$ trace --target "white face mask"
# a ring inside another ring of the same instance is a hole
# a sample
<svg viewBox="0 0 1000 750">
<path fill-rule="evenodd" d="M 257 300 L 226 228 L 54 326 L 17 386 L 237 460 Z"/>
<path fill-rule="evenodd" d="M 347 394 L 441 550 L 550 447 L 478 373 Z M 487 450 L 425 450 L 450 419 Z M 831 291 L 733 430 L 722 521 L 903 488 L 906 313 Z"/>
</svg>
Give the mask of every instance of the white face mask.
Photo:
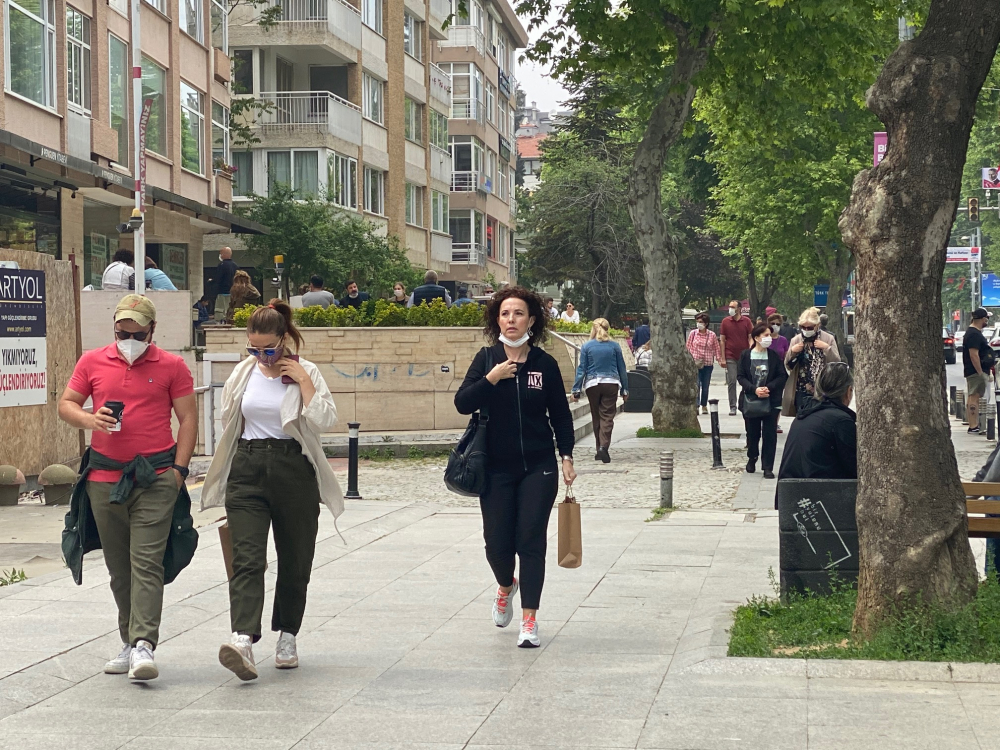
<svg viewBox="0 0 1000 750">
<path fill-rule="evenodd" d="M 808 331 L 803 329 L 802 334 L 803 338 L 810 339 L 814 338 L 816 334 L 815 330 Z"/>
<path fill-rule="evenodd" d="M 771 329 L 774 334 L 778 333 L 780 329 L 780 325 L 775 324 L 771 326 Z"/>
<path fill-rule="evenodd" d="M 731 307 L 729 309 L 729 315 L 734 317 L 737 313 L 737 308 Z"/>
<path fill-rule="evenodd" d="M 224 259 L 222 255 L 220 254 L 218 257 L 220 262 L 224 261 Z"/>
<path fill-rule="evenodd" d="M 123 341 L 118 339 L 117 344 L 118 350 L 122 356 L 130 365 L 135 363 L 135 361 L 145 353 L 149 346 L 148 341 L 139 341 L 131 338 Z"/>
<path fill-rule="evenodd" d="M 516 340 L 512 340 L 505 335 L 501 334 L 499 337 L 499 341 L 508 346 L 515 348 L 522 346 L 528 341 L 530 337 L 527 331 L 522 337 Z"/>
<path fill-rule="evenodd" d="M 769 336 L 765 336 L 760 339 L 760 346 L 766 349 L 770 347 L 773 339 Z"/>
<path fill-rule="evenodd" d="M 395 296 L 398 298 L 402 298 L 404 295 L 404 291 L 400 289 L 396 289 L 395 292 Z"/>
<path fill-rule="evenodd" d="M 706 325 L 703 323 L 697 323 L 697 326 L 698 330 L 702 330 L 702 331 L 706 329 Z"/>
</svg>

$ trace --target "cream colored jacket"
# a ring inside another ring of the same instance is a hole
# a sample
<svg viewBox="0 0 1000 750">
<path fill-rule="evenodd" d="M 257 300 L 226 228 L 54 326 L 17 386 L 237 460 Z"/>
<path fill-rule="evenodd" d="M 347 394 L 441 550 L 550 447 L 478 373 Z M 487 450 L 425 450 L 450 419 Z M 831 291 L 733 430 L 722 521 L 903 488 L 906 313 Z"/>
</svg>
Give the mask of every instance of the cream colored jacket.
<svg viewBox="0 0 1000 750">
<path fill-rule="evenodd" d="M 331 431 L 337 420 L 336 406 L 330 391 L 316 365 L 304 358 L 298 361 L 310 376 L 316 391 L 308 406 L 303 408 L 300 388 L 296 385 L 288 386 L 281 405 L 281 419 L 284 432 L 301 444 L 303 453 L 315 469 L 322 501 L 336 518 L 344 511 L 342 491 L 322 448 L 321 433 Z M 222 394 L 222 422 L 224 427 L 217 450 L 205 479 L 201 497 L 201 510 L 224 505 L 227 482 L 239 440 L 243 432 L 242 399 L 257 359 L 248 357 L 238 364 L 226 382 Z"/>
</svg>

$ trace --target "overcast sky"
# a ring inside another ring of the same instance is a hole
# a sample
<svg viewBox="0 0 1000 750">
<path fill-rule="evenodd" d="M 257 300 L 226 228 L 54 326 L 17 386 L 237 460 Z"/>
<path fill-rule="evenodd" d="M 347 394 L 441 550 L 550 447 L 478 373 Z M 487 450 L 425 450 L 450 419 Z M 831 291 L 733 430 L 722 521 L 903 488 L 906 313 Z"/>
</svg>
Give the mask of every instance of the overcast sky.
<svg viewBox="0 0 1000 750">
<path fill-rule="evenodd" d="M 561 84 L 552 78 L 547 67 L 543 68 L 529 61 L 518 62 L 515 77 L 526 95 L 526 102 L 529 107 L 532 101 L 536 101 L 539 109 L 543 111 L 551 111 L 563 109 L 562 102 L 568 98 L 568 94 Z M 542 29 L 535 29 L 529 34 L 533 42 L 541 33 Z M 527 19 L 522 18 L 522 22 L 527 28 Z"/>
</svg>

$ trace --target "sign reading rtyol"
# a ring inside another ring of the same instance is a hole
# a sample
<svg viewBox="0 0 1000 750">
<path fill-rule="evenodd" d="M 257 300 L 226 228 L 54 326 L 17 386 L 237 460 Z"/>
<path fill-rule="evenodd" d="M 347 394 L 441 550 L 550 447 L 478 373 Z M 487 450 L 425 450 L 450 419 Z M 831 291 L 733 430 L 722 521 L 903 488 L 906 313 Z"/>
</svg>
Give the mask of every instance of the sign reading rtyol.
<svg viewBox="0 0 1000 750">
<path fill-rule="evenodd" d="M 46 307 L 45 294 L 45 275 L 43 271 L 0 268 L 0 407 L 38 405 L 47 403 Z"/>
</svg>

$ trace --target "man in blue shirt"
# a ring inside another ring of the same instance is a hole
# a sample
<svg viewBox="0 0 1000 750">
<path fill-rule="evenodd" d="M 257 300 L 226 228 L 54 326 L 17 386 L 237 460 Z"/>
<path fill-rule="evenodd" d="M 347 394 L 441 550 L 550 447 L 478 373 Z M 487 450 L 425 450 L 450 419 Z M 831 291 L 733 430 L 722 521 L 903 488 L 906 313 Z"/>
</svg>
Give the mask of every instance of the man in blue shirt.
<svg viewBox="0 0 1000 750">
<path fill-rule="evenodd" d="M 468 288 L 464 286 L 457 287 L 458 298 L 452 304 L 452 306 L 457 306 L 470 303 L 475 304 L 475 301 L 468 297 Z"/>
<path fill-rule="evenodd" d="M 648 321 L 644 318 L 636 329 L 633 335 L 632 342 L 633 350 L 637 351 L 643 345 L 650 340 L 651 336 Z"/>
</svg>

